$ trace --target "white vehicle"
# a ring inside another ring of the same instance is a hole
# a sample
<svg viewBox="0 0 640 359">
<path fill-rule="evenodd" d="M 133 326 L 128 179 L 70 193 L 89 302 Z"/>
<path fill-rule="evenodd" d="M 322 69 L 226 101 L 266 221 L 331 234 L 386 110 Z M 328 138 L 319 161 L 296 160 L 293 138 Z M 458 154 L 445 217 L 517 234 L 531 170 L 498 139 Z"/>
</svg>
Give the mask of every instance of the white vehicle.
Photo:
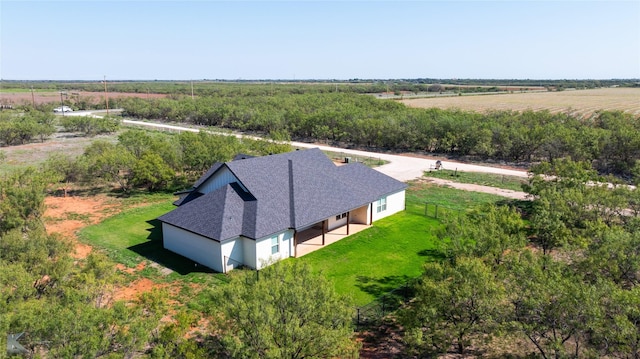
<svg viewBox="0 0 640 359">
<path fill-rule="evenodd" d="M 63 106 L 55 108 L 53 110 L 54 113 L 59 113 L 70 112 L 74 111 L 68 106 Z"/>
</svg>

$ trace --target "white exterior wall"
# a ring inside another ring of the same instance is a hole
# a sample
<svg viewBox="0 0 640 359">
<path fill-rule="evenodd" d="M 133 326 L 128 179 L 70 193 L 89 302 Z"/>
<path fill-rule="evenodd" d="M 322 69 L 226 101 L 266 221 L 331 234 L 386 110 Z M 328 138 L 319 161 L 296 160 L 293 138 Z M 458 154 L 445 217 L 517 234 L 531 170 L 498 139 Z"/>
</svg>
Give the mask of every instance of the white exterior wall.
<svg viewBox="0 0 640 359">
<path fill-rule="evenodd" d="M 221 247 L 219 242 L 209 239 L 162 222 L 163 240 L 163 244 L 164 248 L 188 258 L 196 262 L 219 272 L 223 272 Z"/>
<path fill-rule="evenodd" d="M 403 190 L 386 196 L 387 200 L 387 205 L 386 210 L 379 213 L 377 213 L 377 201 L 373 202 L 373 208 L 372 206 L 373 214 L 373 221 L 375 221 L 401 211 L 405 209 L 405 190 Z"/>
<path fill-rule="evenodd" d="M 244 260 L 244 242 L 242 238 L 238 237 L 238 238 L 223 242 L 221 245 L 221 249 L 224 269 L 224 273 L 235 268 L 237 268 L 246 263 Z"/>
<path fill-rule="evenodd" d="M 350 219 L 351 223 L 365 224 L 369 224 L 371 204 L 367 204 L 367 205 L 356 209 L 350 212 Z"/>
<path fill-rule="evenodd" d="M 206 194 L 216 190 L 226 185 L 234 182 L 238 182 L 241 187 L 246 191 L 246 189 L 226 166 L 222 166 L 206 181 L 201 185 L 198 191 L 201 193 Z"/>
<path fill-rule="evenodd" d="M 260 269 L 272 263 L 288 257 L 292 255 L 292 245 L 294 230 L 287 230 L 280 232 L 273 235 L 261 238 L 255 241 L 255 248 L 257 263 L 256 269 Z M 277 237 L 279 242 L 279 253 L 272 255 L 271 252 L 272 248 L 271 241 L 272 237 Z"/>
<path fill-rule="evenodd" d="M 336 218 L 337 217 L 333 216 L 328 218 L 327 231 L 330 231 L 341 226 L 343 226 L 347 224 L 347 217 L 336 220 Z"/>
<path fill-rule="evenodd" d="M 258 263 L 256 253 L 256 241 L 250 238 L 242 237 L 243 243 L 243 252 L 244 264 L 252 268 L 257 268 Z"/>
</svg>

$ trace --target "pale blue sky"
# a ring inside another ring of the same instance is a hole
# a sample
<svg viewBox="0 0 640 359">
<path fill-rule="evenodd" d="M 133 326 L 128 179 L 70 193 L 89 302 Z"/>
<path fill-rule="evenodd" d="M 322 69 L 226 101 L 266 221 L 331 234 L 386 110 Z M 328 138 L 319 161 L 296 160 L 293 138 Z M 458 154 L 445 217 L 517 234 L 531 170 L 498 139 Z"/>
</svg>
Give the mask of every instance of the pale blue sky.
<svg viewBox="0 0 640 359">
<path fill-rule="evenodd" d="M 12 80 L 99 80 L 105 76 L 111 80 L 289 79 L 491 78 L 508 79 L 585 79 L 640 78 L 640 1 L 297 1 L 58 1 L 0 0 L 0 78 Z"/>
</svg>

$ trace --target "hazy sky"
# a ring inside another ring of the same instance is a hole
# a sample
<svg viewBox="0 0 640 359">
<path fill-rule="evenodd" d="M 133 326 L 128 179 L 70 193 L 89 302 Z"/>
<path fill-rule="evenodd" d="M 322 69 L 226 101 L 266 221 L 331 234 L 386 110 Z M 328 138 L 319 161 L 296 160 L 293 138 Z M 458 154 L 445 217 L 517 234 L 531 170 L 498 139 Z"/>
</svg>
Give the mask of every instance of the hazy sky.
<svg viewBox="0 0 640 359">
<path fill-rule="evenodd" d="M 0 0 L 0 78 L 12 80 L 101 80 L 104 76 L 112 80 L 287 79 L 354 79 L 430 78 L 579 79 L 640 78 L 640 1 L 268 1 L 16 1 Z"/>
</svg>

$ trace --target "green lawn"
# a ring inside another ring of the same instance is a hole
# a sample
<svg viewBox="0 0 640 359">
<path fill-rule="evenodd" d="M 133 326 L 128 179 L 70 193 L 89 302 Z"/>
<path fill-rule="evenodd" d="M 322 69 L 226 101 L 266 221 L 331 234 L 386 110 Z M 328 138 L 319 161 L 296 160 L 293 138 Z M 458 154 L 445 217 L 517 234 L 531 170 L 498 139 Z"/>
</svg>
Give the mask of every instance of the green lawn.
<svg viewBox="0 0 640 359">
<path fill-rule="evenodd" d="M 435 232 L 441 225 L 439 221 L 424 216 L 424 202 L 437 203 L 447 208 L 464 210 L 476 204 L 503 201 L 502 197 L 492 195 L 462 191 L 420 183 L 412 183 L 407 191 L 407 210 L 376 222 L 372 227 L 298 259 L 309 263 L 315 271 L 320 272 L 331 280 L 339 293 L 351 296 L 355 304 L 360 306 L 370 302 L 381 295 L 404 284 L 408 280 L 421 274 L 423 262 L 441 259 Z M 79 238 L 95 247 L 103 249 L 112 260 L 132 268 L 145 259 L 159 263 L 175 272 L 166 276 L 160 275 L 157 270 L 146 270 L 139 274 L 161 281 L 181 280 L 186 282 L 219 283 L 227 278 L 221 273 L 214 274 L 201 266 L 195 267 L 192 261 L 166 250 L 162 247 L 160 224 L 154 219 L 176 207 L 171 204 L 173 197 L 165 194 L 166 198 L 153 198 L 153 202 L 163 199 L 162 203 L 147 205 L 141 204 L 105 220 L 99 224 L 88 227 L 81 231 Z M 137 202 L 133 199 L 128 203 L 133 205 Z"/>
<path fill-rule="evenodd" d="M 487 194 L 463 191 L 443 187 L 439 187 L 416 183 L 412 183 L 407 191 L 406 211 L 394 215 L 375 222 L 372 227 L 298 259 L 310 264 L 313 269 L 328 277 L 334 284 L 337 292 L 351 297 L 356 305 L 361 306 L 402 285 L 408 280 L 419 276 L 422 271 L 422 265 L 427 261 L 438 260 L 442 258 L 435 233 L 442 224 L 437 220 L 424 216 L 424 202 L 428 200 L 448 208 L 464 210 L 482 203 L 494 203 L 505 199 L 501 197 Z"/>
<path fill-rule="evenodd" d="M 175 208 L 172 204 L 174 196 L 166 196 L 166 200 L 160 203 L 135 207 L 112 217 L 106 219 L 99 224 L 87 227 L 80 232 L 80 239 L 93 246 L 104 250 L 111 259 L 128 267 L 133 268 L 142 261 L 146 259 L 159 264 L 163 267 L 170 268 L 174 272 L 165 276 L 160 275 L 158 270 L 145 270 L 141 275 L 152 277 L 157 280 L 163 280 L 170 281 L 179 278 L 191 282 L 204 282 L 219 281 L 223 274 L 215 274 L 213 278 L 209 278 L 213 272 L 202 266 L 195 266 L 194 262 L 173 253 L 163 248 L 161 238 L 161 229 L 160 222 L 155 219 Z M 135 199 L 130 202 L 135 203 Z"/>
<path fill-rule="evenodd" d="M 403 212 L 378 221 L 370 228 L 298 259 L 310 264 L 313 269 L 328 277 L 333 282 L 338 293 L 350 296 L 356 305 L 360 306 L 370 302 L 381 295 L 401 285 L 410 279 L 419 276 L 424 262 L 438 257 L 437 240 L 434 235 L 434 230 L 440 226 L 439 222 L 414 212 Z"/>
<path fill-rule="evenodd" d="M 518 191 L 522 191 L 522 184 L 527 183 L 527 179 L 525 178 L 514 176 L 509 176 L 487 173 L 467 172 L 448 170 L 440 170 L 438 171 L 427 171 L 424 173 L 425 177 L 432 177 L 450 180 L 455 182 L 476 184 Z"/>
</svg>

